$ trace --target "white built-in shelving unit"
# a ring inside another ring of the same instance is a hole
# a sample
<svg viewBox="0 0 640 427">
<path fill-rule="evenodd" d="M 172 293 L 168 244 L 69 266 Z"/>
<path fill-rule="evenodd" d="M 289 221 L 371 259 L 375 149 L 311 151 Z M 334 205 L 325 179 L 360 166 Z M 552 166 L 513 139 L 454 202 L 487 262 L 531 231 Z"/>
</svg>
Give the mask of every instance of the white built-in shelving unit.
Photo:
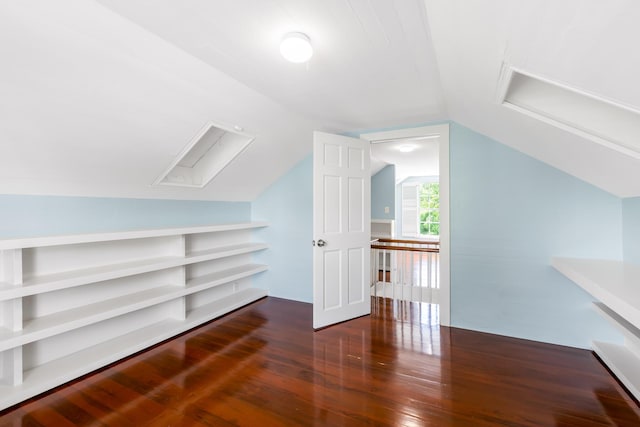
<svg viewBox="0 0 640 427">
<path fill-rule="evenodd" d="M 371 235 L 372 239 L 379 238 L 394 238 L 395 234 L 395 221 L 388 219 L 371 219 Z"/>
<path fill-rule="evenodd" d="M 594 304 L 596 310 L 619 329 L 625 338 L 624 345 L 597 341 L 592 342 L 593 350 L 636 398 L 640 399 L 640 266 L 619 261 L 564 258 L 554 258 L 551 263 L 556 269 L 587 291 L 597 300 Z"/>
<path fill-rule="evenodd" d="M 252 253 L 268 248 L 266 244 L 252 241 L 253 229 L 265 227 L 266 223 L 243 223 L 192 227 L 0 240 L 0 410 L 127 356 L 266 296 L 267 291 L 251 287 L 251 276 L 266 270 L 268 266 L 251 263 Z"/>
</svg>

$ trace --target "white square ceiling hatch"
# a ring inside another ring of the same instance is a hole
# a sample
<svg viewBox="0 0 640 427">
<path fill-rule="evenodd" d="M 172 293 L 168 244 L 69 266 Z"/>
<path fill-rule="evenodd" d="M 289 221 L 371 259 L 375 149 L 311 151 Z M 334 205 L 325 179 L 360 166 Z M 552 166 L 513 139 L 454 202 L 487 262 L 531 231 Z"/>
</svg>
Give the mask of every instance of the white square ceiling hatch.
<svg viewBox="0 0 640 427">
<path fill-rule="evenodd" d="M 180 153 L 167 169 L 155 180 L 154 185 L 167 185 L 188 187 L 203 188 L 244 150 L 255 138 L 238 130 L 234 130 L 209 122 L 201 130 Z"/>
</svg>

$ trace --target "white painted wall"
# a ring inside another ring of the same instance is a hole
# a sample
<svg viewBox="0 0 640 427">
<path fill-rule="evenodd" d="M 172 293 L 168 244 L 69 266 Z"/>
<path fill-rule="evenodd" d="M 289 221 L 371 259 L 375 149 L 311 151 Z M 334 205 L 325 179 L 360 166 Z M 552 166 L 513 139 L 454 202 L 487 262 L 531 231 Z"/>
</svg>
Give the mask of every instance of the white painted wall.
<svg viewBox="0 0 640 427">
<path fill-rule="evenodd" d="M 311 150 L 311 131 L 320 126 L 297 114 L 95 2 L 77 0 L 53 1 L 0 2 L 0 50 L 3 60 L 0 70 L 0 193 L 217 200 L 252 200 Z M 249 148 L 203 190 L 149 186 L 208 120 L 229 126 L 238 125 L 257 138 Z"/>
<path fill-rule="evenodd" d="M 505 0 L 488 0 L 480 2 L 461 0 L 424 0 L 427 11 L 449 118 L 522 152 L 620 197 L 640 196 L 640 161 L 597 143 L 522 114 L 499 104 L 497 95 L 501 70 L 504 63 L 533 74 L 626 105 L 640 107 L 640 86 L 636 83 L 640 72 L 640 49 L 636 48 L 640 35 L 640 3 L 632 0 L 616 0 L 605 2 L 594 0 L 571 0 L 559 2 L 551 0 L 516 2 Z"/>
</svg>

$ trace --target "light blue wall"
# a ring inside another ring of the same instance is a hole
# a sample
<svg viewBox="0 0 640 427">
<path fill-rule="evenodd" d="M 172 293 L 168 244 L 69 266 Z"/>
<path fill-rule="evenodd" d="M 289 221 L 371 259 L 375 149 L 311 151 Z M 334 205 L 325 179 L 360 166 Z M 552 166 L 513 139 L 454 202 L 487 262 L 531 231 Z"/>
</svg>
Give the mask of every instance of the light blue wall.
<svg viewBox="0 0 640 427">
<path fill-rule="evenodd" d="M 615 330 L 591 309 L 592 298 L 550 266 L 550 258 L 554 256 L 592 257 L 622 259 L 622 200 L 547 165 L 455 123 L 451 123 L 451 300 L 453 326 L 540 341 L 587 348 L 593 339 L 620 339 Z M 308 302 L 312 302 L 312 157 L 308 156 L 252 203 L 252 219 L 269 221 L 272 226 L 259 232 L 261 240 L 269 242 L 270 249 L 256 255 L 256 261 L 270 264 L 270 270 L 256 278 L 257 284 L 270 290 L 270 295 Z"/>
<path fill-rule="evenodd" d="M 587 348 L 591 339 L 604 339 L 614 335 L 612 329 L 591 310 L 591 297 L 551 268 L 549 262 L 552 256 L 594 257 L 622 259 L 624 217 L 624 254 L 627 261 L 640 262 L 640 198 L 622 200 L 457 124 L 451 122 L 451 239 L 452 321 L 454 326 L 525 338 Z M 270 270 L 256 277 L 256 285 L 270 289 L 270 295 L 308 302 L 312 301 L 312 155 L 293 168 L 252 203 L 7 195 L 0 195 L 0 238 L 192 225 L 260 220 L 267 220 L 271 226 L 257 232 L 257 238 L 270 243 L 270 249 L 255 255 L 256 261 L 270 264 Z"/>
<path fill-rule="evenodd" d="M 395 165 L 387 165 L 377 173 L 371 177 L 371 219 L 395 219 Z M 389 213 L 385 213 L 385 207 L 389 207 Z"/>
<path fill-rule="evenodd" d="M 198 225 L 220 223 L 247 222 L 251 217 L 251 205 L 247 202 L 226 202 L 107 198 L 16 195 L 0 195 L 0 238 L 26 237 L 78 233 L 128 230 L 135 229 Z"/>
<path fill-rule="evenodd" d="M 451 313 L 453 326 L 588 349 L 592 339 L 619 339 L 614 330 L 591 309 L 591 296 L 550 267 L 550 257 L 557 256 L 622 259 L 622 200 L 614 196 L 453 122 L 450 131 L 451 261 Z"/>
<path fill-rule="evenodd" d="M 631 198 L 623 199 L 622 203 L 623 225 L 623 245 L 624 261 L 640 265 L 640 197 Z"/>
<path fill-rule="evenodd" d="M 312 260 L 313 210 L 312 156 L 308 156 L 259 196 L 252 204 L 252 218 L 256 221 L 268 221 L 270 226 L 257 232 L 257 239 L 269 243 L 269 249 L 261 252 L 255 256 L 256 262 L 269 264 L 269 270 L 254 278 L 255 285 L 270 290 L 268 295 L 306 302 L 312 302 Z"/>
</svg>

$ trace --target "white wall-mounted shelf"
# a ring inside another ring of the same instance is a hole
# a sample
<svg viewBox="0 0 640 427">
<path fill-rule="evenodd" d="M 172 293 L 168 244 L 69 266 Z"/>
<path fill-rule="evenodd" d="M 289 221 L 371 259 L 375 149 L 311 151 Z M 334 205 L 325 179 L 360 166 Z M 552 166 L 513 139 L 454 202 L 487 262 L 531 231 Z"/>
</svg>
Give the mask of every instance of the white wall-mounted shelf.
<svg viewBox="0 0 640 427">
<path fill-rule="evenodd" d="M 88 268 L 80 268 L 75 270 L 32 277 L 25 280 L 19 289 L 7 283 L 0 283 L 0 301 L 22 297 L 77 286 L 155 271 L 185 265 L 253 252 L 267 248 L 267 244 L 259 243 L 248 243 L 244 244 L 225 246 L 209 250 L 194 252 L 185 256 L 169 256 L 146 259 Z"/>
<path fill-rule="evenodd" d="M 263 223 L 236 224 L 20 239 L 0 240 L 0 410 L 213 319 L 267 295 L 266 290 L 251 288 L 251 277 L 267 269 L 267 265 L 251 264 L 251 254 L 267 248 L 266 244 L 252 241 L 252 229 L 267 226 Z"/>
<path fill-rule="evenodd" d="M 112 241 L 181 235 L 209 233 L 262 228 L 268 225 L 266 222 L 253 222 L 247 223 L 222 224 L 187 227 L 165 228 L 113 232 L 59 235 L 51 236 L 7 239 L 0 240 L 0 250 L 22 248 L 53 246 Z"/>
<path fill-rule="evenodd" d="M 625 338 L 624 345 L 596 341 L 592 343 L 593 350 L 635 397 L 640 399 L 640 267 L 619 261 L 565 258 L 553 258 L 552 263 L 553 267 L 580 286 L 598 300 L 594 302 L 595 309 L 621 332 Z"/>
<path fill-rule="evenodd" d="M 597 341 L 593 341 L 593 349 L 601 359 L 636 398 L 640 395 L 640 357 L 626 346 Z"/>
<path fill-rule="evenodd" d="M 395 221 L 391 219 L 371 219 L 371 238 L 393 238 L 395 234 Z"/>
</svg>

